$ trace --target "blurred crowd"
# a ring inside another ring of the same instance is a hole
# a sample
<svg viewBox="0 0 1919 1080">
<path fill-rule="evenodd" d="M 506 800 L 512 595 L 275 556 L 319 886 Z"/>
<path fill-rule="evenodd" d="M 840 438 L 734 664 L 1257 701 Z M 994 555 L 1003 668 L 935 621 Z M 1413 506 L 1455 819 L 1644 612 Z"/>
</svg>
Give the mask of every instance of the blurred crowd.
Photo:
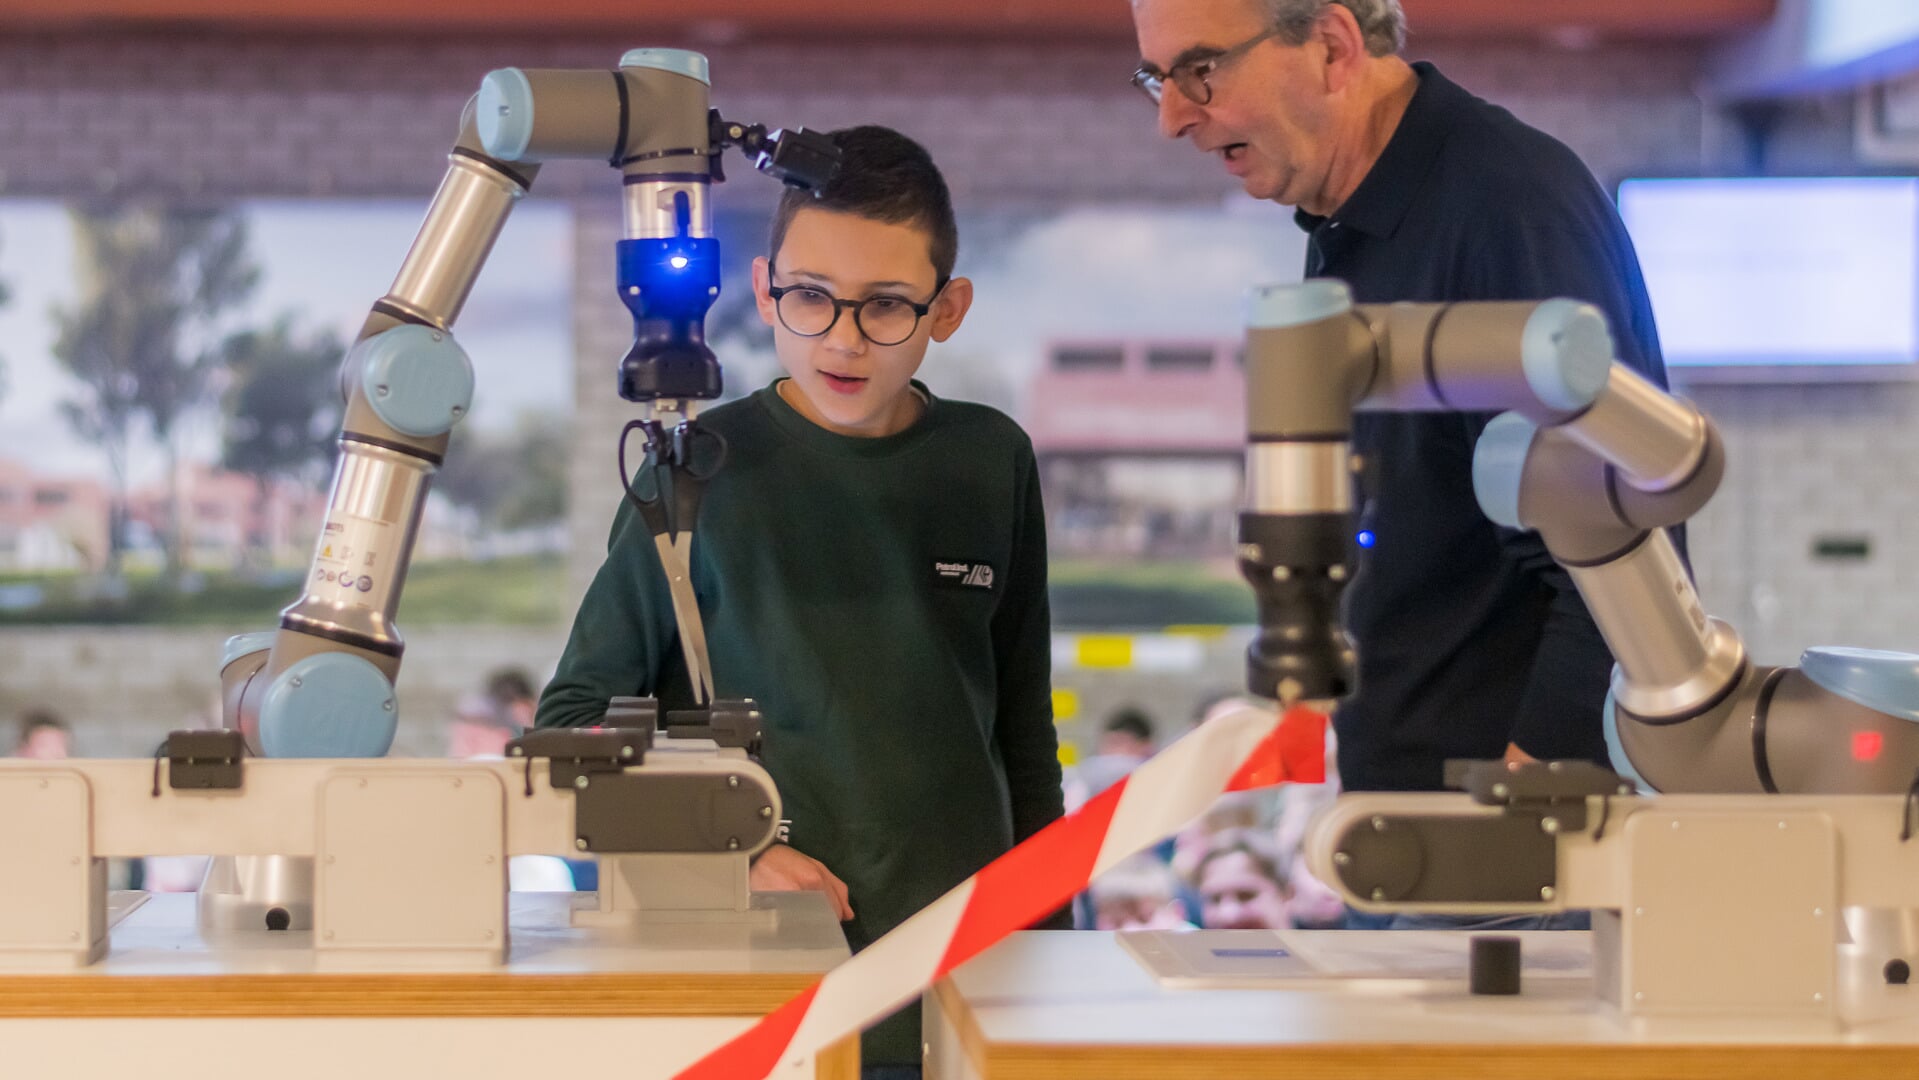
<svg viewBox="0 0 1919 1080">
<path fill-rule="evenodd" d="M 1296 785 L 1224 795 L 1193 823 L 1166 842 L 1134 856 L 1102 874 L 1075 903 L 1075 926 L 1102 930 L 1167 929 L 1332 929 L 1344 926 L 1346 910 L 1340 898 L 1310 873 L 1301 852 L 1301 841 L 1312 813 L 1337 795 L 1331 730 L 1327 731 L 1327 785 Z M 1066 771 L 1067 809 L 1073 810 L 1150 759 L 1158 748 L 1153 720 L 1141 710 L 1127 706 L 1106 717 L 1094 753 Z M 1237 698 L 1223 697 L 1203 703 L 1191 720 L 1195 727 L 1216 712 L 1242 703 Z"/>
</svg>

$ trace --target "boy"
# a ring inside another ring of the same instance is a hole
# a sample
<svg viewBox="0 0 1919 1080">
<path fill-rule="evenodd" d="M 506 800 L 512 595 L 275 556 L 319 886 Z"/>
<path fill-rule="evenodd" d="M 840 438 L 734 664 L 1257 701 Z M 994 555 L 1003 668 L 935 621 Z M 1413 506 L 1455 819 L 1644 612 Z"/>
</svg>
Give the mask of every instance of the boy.
<svg viewBox="0 0 1919 1080">
<path fill-rule="evenodd" d="M 774 214 L 769 255 L 753 263 L 758 313 L 772 329 L 784 379 L 701 416 L 700 425 L 725 437 L 730 456 L 705 491 L 691 555 L 718 696 L 755 698 L 765 715 L 763 762 L 777 783 L 791 824 L 790 840 L 763 853 L 752 868 L 754 889 L 819 889 L 833 898 L 857 951 L 1061 814 L 1061 779 L 1050 705 L 1050 637 L 1043 513 L 1031 442 L 1009 418 L 984 406 L 939 399 L 913 378 L 931 340 L 946 340 L 960 325 L 973 297 L 970 281 L 952 276 L 958 237 L 943 177 L 920 146 L 886 127 L 857 127 L 832 134 L 844 154 L 839 176 L 816 196 L 789 191 Z M 613 695 L 656 694 L 666 706 L 691 701 L 665 580 L 649 531 L 622 505 L 603 566 L 584 600 L 566 650 L 538 708 L 538 726 L 594 724 Z M 862 1043 L 867 1065 L 916 1068 L 921 1056 L 917 1007 L 878 1024 Z"/>
</svg>

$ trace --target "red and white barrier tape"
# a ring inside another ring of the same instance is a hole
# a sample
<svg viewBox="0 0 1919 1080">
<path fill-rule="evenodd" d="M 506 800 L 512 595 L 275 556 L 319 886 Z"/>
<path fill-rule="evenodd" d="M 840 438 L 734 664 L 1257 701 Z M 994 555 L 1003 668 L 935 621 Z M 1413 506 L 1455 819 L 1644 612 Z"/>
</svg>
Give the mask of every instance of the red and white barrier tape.
<svg viewBox="0 0 1919 1080">
<path fill-rule="evenodd" d="M 676 1080 L 755 1080 L 804 1065 L 808 1058 L 910 1002 L 960 964 L 1061 907 L 1101 872 L 1179 830 L 1223 794 L 1286 782 L 1323 783 L 1325 717 L 1297 707 L 1276 722 L 1274 712 L 1247 706 L 1220 713 L 1072 813 L 1015 847 L 750 1028 L 677 1075 Z"/>
</svg>

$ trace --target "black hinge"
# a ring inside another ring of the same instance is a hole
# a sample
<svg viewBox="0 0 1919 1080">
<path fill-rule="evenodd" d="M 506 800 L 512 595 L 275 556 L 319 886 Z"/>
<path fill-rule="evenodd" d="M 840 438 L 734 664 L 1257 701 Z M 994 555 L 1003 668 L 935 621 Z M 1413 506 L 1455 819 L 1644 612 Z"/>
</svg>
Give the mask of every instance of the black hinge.
<svg viewBox="0 0 1919 1080">
<path fill-rule="evenodd" d="M 574 788 L 579 777 L 622 771 L 625 767 L 643 764 L 653 742 L 654 730 L 651 726 L 535 729 L 509 742 L 505 749 L 506 756 L 528 759 L 527 794 L 531 795 L 530 764 L 533 758 L 549 759 L 550 780 L 554 788 Z"/>
<path fill-rule="evenodd" d="M 171 789 L 227 790 L 241 789 L 243 782 L 242 759 L 247 751 L 242 732 L 233 730 L 183 731 L 170 732 L 156 757 L 164 757 L 168 763 L 168 784 Z M 154 794 L 158 794 L 157 775 Z"/>
</svg>

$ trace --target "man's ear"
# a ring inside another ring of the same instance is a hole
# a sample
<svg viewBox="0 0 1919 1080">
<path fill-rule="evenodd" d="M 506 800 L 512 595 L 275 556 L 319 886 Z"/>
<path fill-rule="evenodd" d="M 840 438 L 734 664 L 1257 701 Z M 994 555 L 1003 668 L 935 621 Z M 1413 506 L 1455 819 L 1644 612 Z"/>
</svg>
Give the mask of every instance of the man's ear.
<svg viewBox="0 0 1919 1080">
<path fill-rule="evenodd" d="M 944 342 L 959 328 L 973 301 L 973 283 L 965 276 L 950 279 L 935 301 L 929 314 L 932 321 L 931 336 L 934 341 Z"/>
<path fill-rule="evenodd" d="M 1364 36 L 1353 13 L 1342 4 L 1327 4 L 1315 19 L 1309 42 L 1323 47 L 1325 59 L 1322 74 L 1327 91 L 1337 93 L 1347 89 L 1358 77 L 1368 56 Z"/>
<path fill-rule="evenodd" d="M 770 293 L 770 263 L 767 257 L 761 256 L 754 259 L 752 265 L 752 286 L 759 315 L 764 323 L 770 326 L 774 325 L 776 316 L 775 303 Z"/>
</svg>

